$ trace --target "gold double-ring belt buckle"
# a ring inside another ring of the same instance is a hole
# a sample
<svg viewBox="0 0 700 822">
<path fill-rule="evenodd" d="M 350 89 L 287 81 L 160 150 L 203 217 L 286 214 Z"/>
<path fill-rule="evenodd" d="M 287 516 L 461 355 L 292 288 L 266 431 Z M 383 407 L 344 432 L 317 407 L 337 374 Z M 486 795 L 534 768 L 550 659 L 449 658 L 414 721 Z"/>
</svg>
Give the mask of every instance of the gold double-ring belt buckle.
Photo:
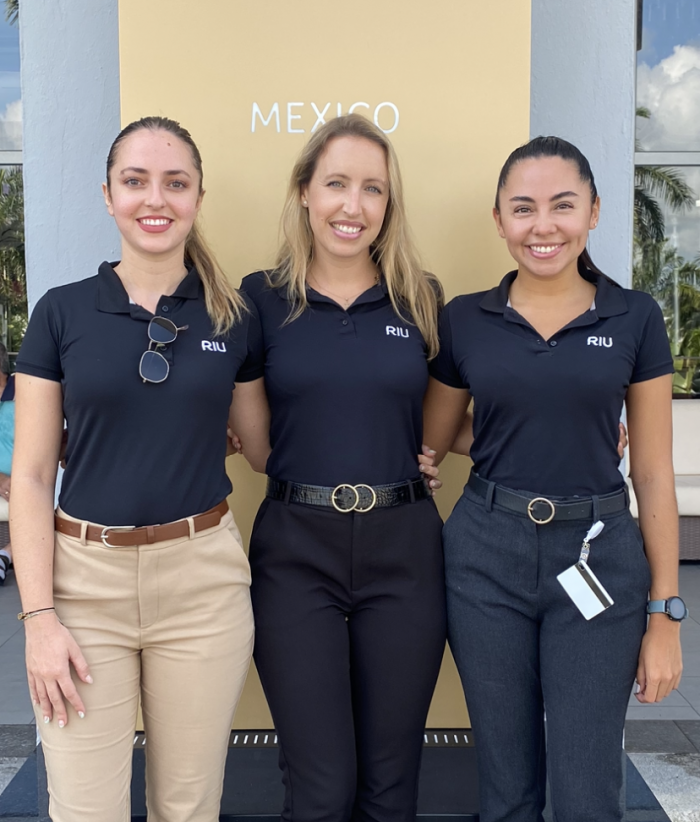
<svg viewBox="0 0 700 822">
<path fill-rule="evenodd" d="M 553 502 L 546 498 L 539 497 L 533 499 L 528 503 L 527 512 L 530 519 L 536 524 L 546 524 L 552 521 L 555 515 L 555 506 Z M 533 513 L 533 508 L 535 504 L 541 502 L 543 502 L 550 506 L 551 512 L 547 519 L 536 519 Z"/>
<path fill-rule="evenodd" d="M 355 486 L 344 483 L 335 487 L 331 494 L 331 501 L 336 510 L 342 513 L 349 513 L 353 511 L 360 513 L 364 513 L 369 511 L 376 506 L 377 499 L 377 495 L 375 491 L 371 486 L 364 484 L 359 484 Z M 338 503 L 337 494 L 344 489 L 351 489 L 355 495 L 355 499 L 353 503 L 350 507 L 341 507 Z M 360 496 L 359 489 L 368 489 L 371 495 L 371 500 L 370 504 L 364 507 L 360 507 Z"/>
</svg>

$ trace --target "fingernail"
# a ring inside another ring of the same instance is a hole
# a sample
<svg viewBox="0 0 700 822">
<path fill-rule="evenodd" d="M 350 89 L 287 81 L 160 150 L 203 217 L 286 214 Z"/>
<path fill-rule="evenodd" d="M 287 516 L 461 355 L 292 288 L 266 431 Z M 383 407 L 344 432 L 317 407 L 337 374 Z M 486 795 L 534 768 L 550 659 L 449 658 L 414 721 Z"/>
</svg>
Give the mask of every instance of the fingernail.
<svg viewBox="0 0 700 822">
<path fill-rule="evenodd" d="M 63 728 L 65 726 L 65 722 L 63 720 L 59 720 L 58 724 L 59 728 Z"/>
<path fill-rule="evenodd" d="M 419 471 L 423 472 L 424 470 L 424 466 L 421 464 L 419 464 Z"/>
<path fill-rule="evenodd" d="M 39 704 L 38 700 L 34 699 L 32 701 L 33 706 L 37 706 Z"/>
<path fill-rule="evenodd" d="M 84 719 L 85 715 L 86 714 L 82 711 L 79 711 L 78 714 L 79 718 Z"/>
<path fill-rule="evenodd" d="M 429 453 L 432 455 L 436 454 L 436 451 L 432 449 L 428 449 Z"/>
<path fill-rule="evenodd" d="M 44 716 L 43 720 L 45 724 L 48 724 L 51 720 L 49 716 Z"/>
<path fill-rule="evenodd" d="M 88 675 L 85 680 L 86 683 L 89 684 L 93 684 L 93 678 L 89 675 Z"/>
</svg>

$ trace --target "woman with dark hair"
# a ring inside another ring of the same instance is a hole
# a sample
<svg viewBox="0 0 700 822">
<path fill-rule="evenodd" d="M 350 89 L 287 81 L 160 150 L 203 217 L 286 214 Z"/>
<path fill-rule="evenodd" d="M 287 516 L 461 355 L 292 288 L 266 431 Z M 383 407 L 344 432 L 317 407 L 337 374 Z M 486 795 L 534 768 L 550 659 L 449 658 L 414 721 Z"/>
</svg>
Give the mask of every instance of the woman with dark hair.
<svg viewBox="0 0 700 822">
<path fill-rule="evenodd" d="M 36 305 L 17 363 L 17 425 L 13 479 L 12 532 L 26 635 L 28 681 L 47 764 L 53 822 L 120 822 L 131 817 L 129 795 L 134 728 L 140 699 L 147 740 L 147 807 L 151 822 L 214 822 L 218 819 L 225 758 L 233 714 L 246 677 L 253 641 L 249 565 L 226 500 L 232 488 L 225 470 L 227 421 L 246 438 L 246 457 L 260 471 L 269 451 L 260 326 L 255 307 L 231 287 L 196 227 L 203 194 L 201 157 L 189 133 L 173 120 L 151 116 L 128 125 L 118 136 L 109 152 L 104 198 L 123 239 L 121 261 L 101 264 L 96 277 L 50 290 Z M 65 415 L 68 425 L 65 472 L 56 517 L 53 510 L 54 486 Z"/>
<path fill-rule="evenodd" d="M 597 226 L 600 204 L 589 163 L 576 147 L 556 137 L 537 138 L 511 154 L 500 175 L 494 211 L 496 226 L 518 266 L 494 290 L 455 298 L 442 312 L 441 351 L 432 364 L 425 414 L 425 438 L 441 459 L 452 444 L 469 402 L 474 399 L 473 471 L 444 531 L 449 638 L 468 700 L 478 746 L 482 822 L 541 822 L 545 799 L 545 775 L 549 774 L 554 818 L 575 822 L 620 820 L 621 750 L 627 702 L 636 676 L 639 702 L 658 702 L 679 684 L 682 666 L 678 626 L 687 613 L 678 595 L 677 515 L 671 454 L 671 355 L 661 311 L 650 295 L 621 288 L 594 267 L 585 248 L 589 231 Z M 627 409 L 632 476 L 640 510 L 639 529 L 630 514 L 624 480 L 618 469 L 617 436 L 623 402 Z"/>
<path fill-rule="evenodd" d="M 330 120 L 313 134 L 293 169 L 282 219 L 284 239 L 274 271 L 251 274 L 242 284 L 260 312 L 266 357 L 265 378 L 271 409 L 271 444 L 267 495 L 257 515 L 251 540 L 252 596 L 256 622 L 255 658 L 279 738 L 286 794 L 282 818 L 299 822 L 365 820 L 409 822 L 415 818 L 418 774 L 426 717 L 445 646 L 444 583 L 440 519 L 417 462 L 422 441 L 422 400 L 428 380 L 428 360 L 437 353 L 437 309 L 443 296 L 437 280 L 422 270 L 407 227 L 398 162 L 390 142 L 378 128 L 358 114 Z"/>
</svg>

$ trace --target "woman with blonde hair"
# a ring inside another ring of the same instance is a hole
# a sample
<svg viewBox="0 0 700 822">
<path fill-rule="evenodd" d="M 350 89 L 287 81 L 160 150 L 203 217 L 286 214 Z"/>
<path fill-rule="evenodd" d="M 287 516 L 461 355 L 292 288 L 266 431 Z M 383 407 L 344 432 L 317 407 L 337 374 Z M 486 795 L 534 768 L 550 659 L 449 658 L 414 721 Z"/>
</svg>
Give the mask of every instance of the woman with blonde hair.
<svg viewBox="0 0 700 822">
<path fill-rule="evenodd" d="M 225 758 L 233 714 L 246 677 L 253 639 L 249 565 L 226 499 L 232 488 L 225 470 L 227 420 L 246 438 L 248 460 L 261 471 L 268 449 L 260 326 L 255 307 L 232 288 L 197 230 L 195 222 L 203 197 L 201 156 L 189 133 L 173 120 L 151 116 L 130 124 L 117 137 L 109 153 L 104 198 L 123 239 L 121 261 L 101 264 L 97 276 L 51 290 L 36 304 L 17 363 L 17 424 L 13 474 L 12 532 L 26 635 L 28 681 L 47 764 L 51 815 L 54 822 L 123 822 L 130 814 L 129 793 L 134 729 L 140 698 L 146 734 L 148 819 L 154 822 L 217 822 Z M 65 415 L 68 425 L 65 473 L 56 517 L 53 510 L 54 486 Z"/>
<path fill-rule="evenodd" d="M 272 416 L 267 496 L 258 512 L 251 541 L 252 593 L 256 625 L 255 658 L 279 737 L 286 793 L 283 820 L 410 820 L 415 817 L 418 773 L 425 720 L 445 645 L 445 614 L 441 522 L 421 470 L 430 475 L 429 463 L 419 467 L 422 433 L 422 402 L 428 380 L 428 362 L 437 352 L 437 310 L 443 298 L 438 281 L 422 270 L 407 225 L 397 157 L 385 135 L 361 116 L 349 114 L 326 123 L 311 138 L 293 170 L 282 218 L 283 238 L 275 269 L 246 276 L 242 286 L 260 312 L 266 360 L 265 379 Z"/>
</svg>

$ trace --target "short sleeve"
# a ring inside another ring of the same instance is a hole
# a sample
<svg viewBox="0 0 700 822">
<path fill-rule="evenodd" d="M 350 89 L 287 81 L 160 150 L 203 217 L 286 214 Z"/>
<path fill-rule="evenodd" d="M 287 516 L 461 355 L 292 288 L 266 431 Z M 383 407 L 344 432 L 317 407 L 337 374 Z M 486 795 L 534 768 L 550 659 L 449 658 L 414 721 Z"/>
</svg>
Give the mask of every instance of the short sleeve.
<svg viewBox="0 0 700 822">
<path fill-rule="evenodd" d="M 265 355 L 262 330 L 259 314 L 257 308 L 250 298 L 246 302 L 250 312 L 247 318 L 247 356 L 238 371 L 235 382 L 249 382 L 260 378 L 264 376 Z"/>
<path fill-rule="evenodd" d="M 451 387 L 460 389 L 467 388 L 460 374 L 454 356 L 451 315 L 454 304 L 454 300 L 442 310 L 439 321 L 439 337 L 440 345 L 438 354 L 429 364 L 429 374 L 435 379 Z"/>
<path fill-rule="evenodd" d="M 662 313 L 658 303 L 649 297 L 650 309 L 642 333 L 633 372 L 629 383 L 643 382 L 664 375 L 673 373 L 674 369 L 670 345 Z"/>
<path fill-rule="evenodd" d="M 60 337 L 56 320 L 51 301 L 51 295 L 48 293 L 39 300 L 32 313 L 16 362 L 16 372 L 25 374 L 58 382 L 62 381 L 63 373 L 61 361 L 61 354 Z"/>
</svg>

